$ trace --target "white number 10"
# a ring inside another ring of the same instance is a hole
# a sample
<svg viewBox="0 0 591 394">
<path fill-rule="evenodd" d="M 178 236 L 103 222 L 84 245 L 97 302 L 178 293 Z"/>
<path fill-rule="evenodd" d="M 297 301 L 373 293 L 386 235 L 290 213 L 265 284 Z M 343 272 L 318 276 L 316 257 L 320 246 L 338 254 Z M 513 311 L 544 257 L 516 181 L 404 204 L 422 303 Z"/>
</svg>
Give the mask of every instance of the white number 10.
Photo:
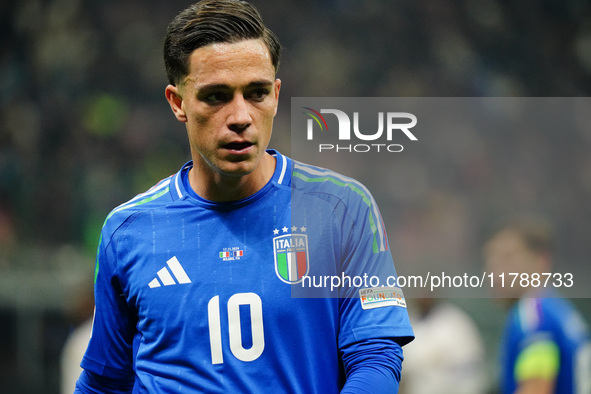
<svg viewBox="0 0 591 394">
<path fill-rule="evenodd" d="M 229 298 L 227 305 L 229 336 L 230 349 L 233 355 L 238 359 L 242 361 L 249 362 L 255 360 L 262 354 L 265 345 L 264 336 L 261 298 L 256 293 L 237 293 Z M 215 296 L 208 302 L 208 316 L 211 356 L 213 365 L 223 363 L 222 338 L 220 316 L 219 296 Z M 240 305 L 250 305 L 251 321 L 252 345 L 249 349 L 243 348 L 240 318 Z"/>
</svg>

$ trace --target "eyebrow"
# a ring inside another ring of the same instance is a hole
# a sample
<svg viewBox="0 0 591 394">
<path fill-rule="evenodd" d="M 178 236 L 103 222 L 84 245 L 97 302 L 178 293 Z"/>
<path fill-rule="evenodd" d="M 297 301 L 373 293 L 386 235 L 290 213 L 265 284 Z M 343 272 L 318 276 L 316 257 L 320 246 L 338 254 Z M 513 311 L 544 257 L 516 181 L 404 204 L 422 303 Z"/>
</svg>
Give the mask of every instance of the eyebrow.
<svg viewBox="0 0 591 394">
<path fill-rule="evenodd" d="M 197 85 L 196 88 L 199 91 L 209 90 L 226 89 L 230 89 L 230 86 L 225 84 L 220 84 L 212 83 L 214 84 L 209 84 Z M 258 80 L 250 82 L 247 86 L 248 88 L 259 87 L 264 87 L 272 85 L 274 81 L 268 80 Z"/>
</svg>

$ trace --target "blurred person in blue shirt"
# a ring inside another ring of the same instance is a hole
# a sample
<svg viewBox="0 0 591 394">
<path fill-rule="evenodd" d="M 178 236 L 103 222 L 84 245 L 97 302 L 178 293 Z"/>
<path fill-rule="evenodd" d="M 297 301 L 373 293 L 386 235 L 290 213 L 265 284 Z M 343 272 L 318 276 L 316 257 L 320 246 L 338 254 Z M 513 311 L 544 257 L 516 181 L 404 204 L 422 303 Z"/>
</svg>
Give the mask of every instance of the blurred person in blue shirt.
<svg viewBox="0 0 591 394">
<path fill-rule="evenodd" d="M 502 224 L 489 239 L 485 246 L 484 251 L 487 271 L 492 272 L 496 281 L 493 287 L 499 298 L 509 309 L 504 330 L 501 352 L 501 392 L 508 394 L 549 394 L 553 393 L 566 394 L 591 393 L 591 345 L 588 328 L 582 317 L 570 301 L 562 297 L 552 288 L 553 278 L 548 286 L 544 286 L 545 279 L 552 271 L 553 230 L 545 219 L 531 215 L 522 215 Z M 517 274 L 517 280 L 513 282 L 513 277 Z"/>
</svg>

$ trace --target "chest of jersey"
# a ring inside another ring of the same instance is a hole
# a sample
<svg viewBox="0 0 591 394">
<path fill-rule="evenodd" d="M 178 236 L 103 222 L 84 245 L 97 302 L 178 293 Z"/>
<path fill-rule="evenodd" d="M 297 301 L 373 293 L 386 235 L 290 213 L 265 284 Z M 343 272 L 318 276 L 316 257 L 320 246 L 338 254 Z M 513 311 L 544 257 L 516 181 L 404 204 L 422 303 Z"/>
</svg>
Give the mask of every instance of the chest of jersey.
<svg viewBox="0 0 591 394">
<path fill-rule="evenodd" d="M 325 274 L 328 266 L 336 274 L 334 242 L 320 226 L 310 226 L 306 217 L 292 218 L 289 199 L 270 205 L 257 204 L 229 211 L 214 211 L 185 205 L 149 213 L 135 219 L 120 238 L 119 250 L 121 277 L 127 278 L 122 287 L 127 303 L 136 311 L 138 320 L 138 360 L 158 360 L 159 364 L 172 365 L 164 359 L 168 354 L 193 349 L 189 359 L 193 365 L 205 365 L 202 374 L 215 373 L 216 366 L 244 371 L 258 363 L 268 363 L 285 352 L 285 357 L 293 357 L 297 352 L 289 349 L 301 343 L 313 343 L 322 337 L 318 348 L 334 361 L 338 332 L 338 299 L 298 299 L 293 290 L 301 287 L 302 276 L 315 274 L 320 268 Z"/>
</svg>

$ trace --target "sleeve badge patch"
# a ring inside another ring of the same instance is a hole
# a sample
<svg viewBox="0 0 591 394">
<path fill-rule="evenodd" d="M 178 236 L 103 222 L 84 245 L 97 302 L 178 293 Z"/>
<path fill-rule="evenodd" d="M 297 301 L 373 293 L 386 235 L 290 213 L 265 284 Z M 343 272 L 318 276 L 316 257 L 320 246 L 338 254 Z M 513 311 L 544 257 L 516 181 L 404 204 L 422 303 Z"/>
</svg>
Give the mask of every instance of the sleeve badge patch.
<svg viewBox="0 0 591 394">
<path fill-rule="evenodd" d="M 389 306 L 398 306 L 406 308 L 406 302 L 402 290 L 397 287 L 377 287 L 373 288 L 366 288 L 358 290 L 363 310 Z"/>
</svg>

